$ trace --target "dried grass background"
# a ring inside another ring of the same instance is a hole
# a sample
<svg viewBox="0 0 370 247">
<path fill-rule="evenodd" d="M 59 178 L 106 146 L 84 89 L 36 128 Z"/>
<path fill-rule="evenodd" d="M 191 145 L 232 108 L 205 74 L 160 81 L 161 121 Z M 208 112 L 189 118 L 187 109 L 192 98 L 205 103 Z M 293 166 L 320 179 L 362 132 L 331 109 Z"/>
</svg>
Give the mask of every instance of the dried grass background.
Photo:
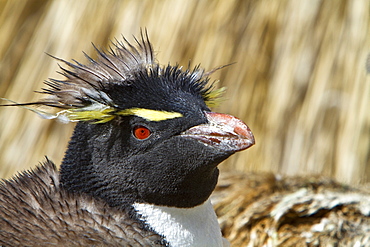
<svg viewBox="0 0 370 247">
<path fill-rule="evenodd" d="M 68 60 L 75 59 L 86 63 L 82 51 L 94 55 L 91 41 L 99 47 L 107 47 L 112 39 L 123 36 L 139 35 L 140 28 L 147 28 L 159 62 L 186 65 L 191 60 L 193 65 L 200 64 L 208 70 L 224 64 L 236 63 L 215 73 L 211 78 L 220 80 L 218 85 L 227 87 L 226 100 L 215 110 L 235 115 L 244 120 L 255 134 L 256 146 L 229 159 L 220 168 L 244 171 L 270 171 L 281 174 L 294 175 L 320 174 L 336 178 L 340 181 L 354 184 L 370 181 L 370 75 L 366 73 L 366 58 L 370 51 L 370 2 L 366 0 L 343 0 L 333 1 L 315 0 L 255 1 L 251 0 L 199 1 L 146 1 L 28 0 L 0 0 L 0 96 L 20 102 L 28 102 L 40 99 L 43 95 L 32 93 L 43 88 L 43 81 L 50 77 L 59 78 L 57 62 L 46 55 L 45 52 Z M 20 108 L 2 107 L 0 111 L 0 177 L 7 178 L 16 172 L 37 165 L 45 154 L 56 163 L 60 163 L 74 124 L 67 125 L 51 120 L 43 120 L 33 113 Z"/>
</svg>

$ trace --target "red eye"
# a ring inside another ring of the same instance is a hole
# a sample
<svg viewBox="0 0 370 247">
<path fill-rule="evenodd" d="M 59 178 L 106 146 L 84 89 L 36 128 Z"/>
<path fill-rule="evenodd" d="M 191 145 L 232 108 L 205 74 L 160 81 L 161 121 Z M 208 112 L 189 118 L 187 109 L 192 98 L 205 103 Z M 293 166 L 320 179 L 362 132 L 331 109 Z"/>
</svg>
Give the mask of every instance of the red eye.
<svg viewBox="0 0 370 247">
<path fill-rule="evenodd" d="M 133 133 L 136 138 L 140 140 L 142 140 L 146 139 L 151 135 L 151 131 L 147 128 L 142 126 L 138 126 L 134 128 Z"/>
</svg>

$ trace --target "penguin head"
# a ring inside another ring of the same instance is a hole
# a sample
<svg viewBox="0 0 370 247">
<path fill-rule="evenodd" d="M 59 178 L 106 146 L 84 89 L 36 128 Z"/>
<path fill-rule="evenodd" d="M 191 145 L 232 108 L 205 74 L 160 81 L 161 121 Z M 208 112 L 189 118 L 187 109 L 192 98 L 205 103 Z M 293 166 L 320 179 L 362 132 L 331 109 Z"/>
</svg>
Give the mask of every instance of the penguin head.
<svg viewBox="0 0 370 247">
<path fill-rule="evenodd" d="M 73 121 L 78 122 L 61 166 L 61 183 L 64 188 L 74 193 L 85 193 L 105 201 L 111 206 L 120 206 L 136 202 L 175 207 L 193 207 L 201 204 L 208 199 L 216 185 L 219 173 L 217 165 L 234 153 L 248 148 L 254 144 L 254 138 L 249 128 L 239 119 L 230 115 L 212 112 L 210 108 L 220 95 L 221 90 L 214 89 L 206 73 L 198 66 L 193 69 L 184 69 L 178 66 L 161 66 L 155 61 L 153 49 L 146 33 L 142 33 L 140 39 L 135 39 L 135 45 L 126 41 L 114 43 L 109 52 L 96 49 L 99 57 L 95 60 L 86 55 L 88 61 L 86 65 L 78 62 L 72 63 L 60 59 L 68 68 L 61 67 L 65 80 L 50 79 L 46 84 L 50 86 L 43 91 L 51 96 L 38 104 L 61 108 L 56 116 Z"/>
</svg>

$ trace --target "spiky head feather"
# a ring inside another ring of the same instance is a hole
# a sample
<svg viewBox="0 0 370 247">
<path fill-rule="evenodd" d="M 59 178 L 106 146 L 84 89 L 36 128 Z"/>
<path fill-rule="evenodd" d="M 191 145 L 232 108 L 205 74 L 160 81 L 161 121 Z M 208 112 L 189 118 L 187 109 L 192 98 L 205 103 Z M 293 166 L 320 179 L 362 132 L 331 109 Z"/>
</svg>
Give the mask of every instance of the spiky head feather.
<svg viewBox="0 0 370 247">
<path fill-rule="evenodd" d="M 198 65 L 193 69 L 182 70 L 180 66 L 161 66 L 156 62 L 153 49 L 146 32 L 141 34 L 140 39 L 135 38 L 135 46 L 123 38 L 123 42 L 116 41 L 108 51 L 102 51 L 94 46 L 98 54 L 97 59 L 93 59 L 84 53 L 89 62 L 85 65 L 76 61 L 73 63 L 51 56 L 65 64 L 70 68 L 60 66 L 64 80 L 51 79 L 45 83 L 50 88 L 44 88 L 42 92 L 50 95 L 46 100 L 34 103 L 65 109 L 57 113 L 57 118 L 66 118 L 71 121 L 92 121 L 96 123 L 108 122 L 117 116 L 134 115 L 142 117 L 152 121 L 159 121 L 183 116 L 178 112 L 174 112 L 170 106 L 167 110 L 162 107 L 172 98 L 172 104 L 181 105 L 181 95 L 190 94 L 202 101 L 209 107 L 213 105 L 224 89 L 213 90 L 213 84 L 209 85 L 209 73 L 205 73 Z"/>
</svg>

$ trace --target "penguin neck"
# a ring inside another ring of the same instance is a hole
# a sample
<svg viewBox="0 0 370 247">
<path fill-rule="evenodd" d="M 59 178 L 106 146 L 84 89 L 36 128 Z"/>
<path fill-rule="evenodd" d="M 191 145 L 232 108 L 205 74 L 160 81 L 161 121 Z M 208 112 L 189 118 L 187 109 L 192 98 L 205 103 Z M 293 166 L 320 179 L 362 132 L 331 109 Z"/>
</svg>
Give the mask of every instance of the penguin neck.
<svg viewBox="0 0 370 247">
<path fill-rule="evenodd" d="M 201 205 L 191 208 L 182 208 L 170 207 L 141 203 L 136 203 L 133 205 L 138 214 L 140 219 L 144 221 L 147 225 L 160 235 L 164 236 L 167 242 L 173 247 L 180 246 L 184 247 L 189 246 L 197 247 L 198 246 L 228 246 L 225 242 L 226 240 L 222 238 L 221 232 L 215 212 L 209 199 Z"/>
</svg>

